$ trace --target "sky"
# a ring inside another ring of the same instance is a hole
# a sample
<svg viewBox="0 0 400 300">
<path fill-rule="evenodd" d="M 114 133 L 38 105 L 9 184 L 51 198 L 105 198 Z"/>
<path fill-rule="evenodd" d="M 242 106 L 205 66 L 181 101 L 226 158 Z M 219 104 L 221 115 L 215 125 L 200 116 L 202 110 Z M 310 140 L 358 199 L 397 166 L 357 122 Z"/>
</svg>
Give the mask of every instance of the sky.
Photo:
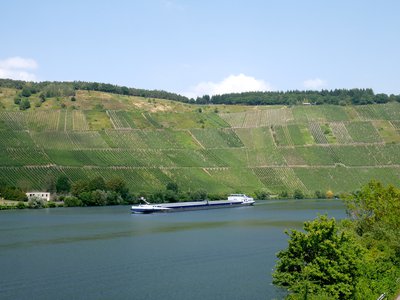
<svg viewBox="0 0 400 300">
<path fill-rule="evenodd" d="M 400 94 L 400 0 L 337 0 L 333 1 L 317 0 L 159 0 L 127 1 L 57 0 L 14 0 L 1 2 L 0 8 L 0 78 L 20 79 L 30 81 L 93 81 L 146 89 L 164 90 L 192 97 L 233 92 L 256 91 L 316 90 L 342 88 L 371 88 L 377 93 Z"/>
</svg>

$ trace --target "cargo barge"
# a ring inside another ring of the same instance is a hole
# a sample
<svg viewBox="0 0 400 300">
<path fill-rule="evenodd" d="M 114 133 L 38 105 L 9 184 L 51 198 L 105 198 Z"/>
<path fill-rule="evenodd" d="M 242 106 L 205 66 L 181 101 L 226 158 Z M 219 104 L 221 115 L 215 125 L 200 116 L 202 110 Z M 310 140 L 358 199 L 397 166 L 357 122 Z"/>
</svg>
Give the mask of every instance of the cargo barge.
<svg viewBox="0 0 400 300">
<path fill-rule="evenodd" d="M 231 194 L 227 200 L 219 200 L 211 201 L 207 200 L 190 202 L 186 202 L 155 204 L 150 204 L 143 198 L 140 199 L 144 204 L 135 205 L 131 207 L 131 213 L 149 213 L 172 212 L 182 211 L 207 209 L 222 208 L 237 207 L 244 206 L 249 206 L 254 205 L 255 202 L 253 198 L 249 197 L 244 194 Z"/>
</svg>

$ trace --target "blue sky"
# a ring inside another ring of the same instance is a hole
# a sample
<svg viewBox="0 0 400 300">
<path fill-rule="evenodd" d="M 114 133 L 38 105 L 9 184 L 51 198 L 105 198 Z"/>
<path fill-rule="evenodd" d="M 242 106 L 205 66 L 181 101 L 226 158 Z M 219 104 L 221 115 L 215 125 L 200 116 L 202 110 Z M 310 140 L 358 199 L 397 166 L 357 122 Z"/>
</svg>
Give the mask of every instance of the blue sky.
<svg viewBox="0 0 400 300">
<path fill-rule="evenodd" d="M 0 77 L 39 81 L 48 80 L 53 81 L 76 80 L 95 81 L 148 89 L 161 89 L 191 96 L 250 90 L 271 90 L 357 88 L 373 88 L 375 92 L 400 94 L 400 20 L 398 16 L 400 1 L 352 1 L 268 0 L 194 1 L 172 0 L 122 1 L 43 1 L 14 0 L 1 3 L 1 16 Z"/>
</svg>

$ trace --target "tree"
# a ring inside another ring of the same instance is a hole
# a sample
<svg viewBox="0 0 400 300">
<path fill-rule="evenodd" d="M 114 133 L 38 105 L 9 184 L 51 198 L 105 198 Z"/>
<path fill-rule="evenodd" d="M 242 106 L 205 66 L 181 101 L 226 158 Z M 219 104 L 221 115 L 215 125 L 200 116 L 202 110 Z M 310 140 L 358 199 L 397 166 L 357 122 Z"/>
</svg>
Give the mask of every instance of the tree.
<svg viewBox="0 0 400 300">
<path fill-rule="evenodd" d="M 91 199 L 92 205 L 97 206 L 103 206 L 107 204 L 107 192 L 106 192 L 103 190 L 96 190 L 91 192 Z"/>
<path fill-rule="evenodd" d="M 385 186 L 381 183 L 377 181 L 371 181 L 363 187 L 357 192 L 345 199 L 348 213 L 352 221 L 349 224 L 358 238 L 360 244 L 368 251 L 364 257 L 363 275 L 359 282 L 359 293 L 365 299 L 375 298 L 384 290 L 389 297 L 395 298 L 400 288 L 400 253 L 400 190 L 391 185 Z"/>
<path fill-rule="evenodd" d="M 300 189 L 296 189 L 294 192 L 293 197 L 295 199 L 302 199 L 304 198 L 304 194 L 303 193 Z"/>
<path fill-rule="evenodd" d="M 81 206 L 83 205 L 82 201 L 78 198 L 74 196 L 66 196 L 64 200 L 64 206 L 67 207 L 76 207 Z"/>
<path fill-rule="evenodd" d="M 321 199 L 325 198 L 325 195 L 320 190 L 316 190 L 318 191 L 315 191 L 315 196 L 317 199 Z"/>
<path fill-rule="evenodd" d="M 164 199 L 165 201 L 171 203 L 178 202 L 178 197 L 177 193 L 172 190 L 167 190 L 166 192 L 165 190 Z"/>
<path fill-rule="evenodd" d="M 190 200 L 195 200 L 193 201 L 200 200 L 206 200 L 208 195 L 207 191 L 203 189 L 200 189 L 189 193 L 189 195 L 188 195 Z"/>
<path fill-rule="evenodd" d="M 282 191 L 279 193 L 279 197 L 284 199 L 289 197 L 289 195 L 287 191 Z"/>
<path fill-rule="evenodd" d="M 298 294 L 311 293 L 315 295 L 327 295 L 332 299 L 349 299 L 354 295 L 356 283 L 360 274 L 359 271 L 361 260 L 362 249 L 353 239 L 349 233 L 345 232 L 340 232 L 334 218 L 330 219 L 325 215 L 319 217 L 312 221 L 305 222 L 303 228 L 305 232 L 293 230 L 290 233 L 286 232 L 289 237 L 288 248 L 279 252 L 277 256 L 279 260 L 276 265 L 273 275 L 273 283 L 286 288 L 291 292 Z"/>
<path fill-rule="evenodd" d="M 45 189 L 47 192 L 54 193 L 56 192 L 56 184 L 54 178 L 51 174 L 48 174 L 45 179 Z"/>
<path fill-rule="evenodd" d="M 32 94 L 31 90 L 29 88 L 25 87 L 24 87 L 21 92 L 21 95 L 24 97 L 30 97 Z"/>
<path fill-rule="evenodd" d="M 82 205 L 85 206 L 94 206 L 95 204 L 93 200 L 92 199 L 91 192 L 89 191 L 85 191 L 87 192 L 83 192 L 79 195 L 79 199 L 82 201 Z"/>
<path fill-rule="evenodd" d="M 166 184 L 166 190 L 168 191 L 172 191 L 176 193 L 178 193 L 178 185 L 174 182 L 170 182 Z"/>
<path fill-rule="evenodd" d="M 107 180 L 106 185 L 107 190 L 113 191 L 119 194 L 120 194 L 123 199 L 126 199 L 129 193 L 129 189 L 126 185 L 126 183 L 122 178 L 118 177 L 113 177 L 115 178 L 111 178 L 108 182 Z"/>
<path fill-rule="evenodd" d="M 392 231 L 400 232 L 400 190 L 391 185 L 386 187 L 379 182 L 374 180 L 362 187 L 360 191 L 352 195 L 346 199 L 347 209 L 350 216 L 356 223 L 358 235 L 362 235 L 368 231 L 372 231 L 380 227 Z"/>
<path fill-rule="evenodd" d="M 116 192 L 112 191 L 107 191 L 106 194 L 106 205 L 118 205 L 122 203 L 123 201 L 122 197 Z"/>
<path fill-rule="evenodd" d="M 256 199 L 261 200 L 265 200 L 270 199 L 270 195 L 268 191 L 264 190 L 259 190 L 261 191 L 256 191 L 255 193 L 256 195 Z"/>
<path fill-rule="evenodd" d="M 4 199 L 18 201 L 26 201 L 28 200 L 25 193 L 20 190 L 22 189 L 19 188 L 7 186 L 0 186 L 0 194 Z"/>
<path fill-rule="evenodd" d="M 46 97 L 44 93 L 41 93 L 39 96 L 41 102 L 45 102 L 46 101 Z"/>
<path fill-rule="evenodd" d="M 101 190 L 106 190 L 106 184 L 103 178 L 104 177 L 98 176 L 89 181 L 88 186 L 88 187 L 90 191 Z"/>
<path fill-rule="evenodd" d="M 29 99 L 25 98 L 24 99 L 23 98 L 19 104 L 19 106 L 20 110 L 24 110 L 29 109 L 31 105 L 30 106 L 30 102 Z"/>
<path fill-rule="evenodd" d="M 330 190 L 329 189 L 326 193 L 326 198 L 330 199 L 334 197 L 334 193 Z"/>
<path fill-rule="evenodd" d="M 67 193 L 69 192 L 71 187 L 68 177 L 64 176 L 66 175 L 62 175 L 58 177 L 56 184 L 56 189 L 57 193 Z"/>
<path fill-rule="evenodd" d="M 89 190 L 89 185 L 87 181 L 83 180 L 79 180 L 73 183 L 71 188 L 71 192 L 74 196 L 78 196 L 82 193 L 84 192 L 88 192 Z"/>
</svg>

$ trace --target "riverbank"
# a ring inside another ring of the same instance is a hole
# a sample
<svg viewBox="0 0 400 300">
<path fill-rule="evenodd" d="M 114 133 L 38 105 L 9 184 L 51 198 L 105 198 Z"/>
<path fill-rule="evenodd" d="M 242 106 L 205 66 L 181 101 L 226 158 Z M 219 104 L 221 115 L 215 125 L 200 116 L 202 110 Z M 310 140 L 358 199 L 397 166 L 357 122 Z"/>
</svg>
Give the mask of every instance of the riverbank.
<svg viewBox="0 0 400 300">
<path fill-rule="evenodd" d="M 19 201 L 15 201 L 0 199 L 0 210 L 15 209 L 28 207 L 24 202 L 20 202 L 23 204 L 21 205 Z"/>
<path fill-rule="evenodd" d="M 54 201 L 44 202 L 39 208 L 38 206 L 28 202 L 20 201 L 16 201 L 10 200 L 0 199 L 0 210 L 4 210 L 23 209 L 28 209 L 47 208 L 64 207 L 64 203 L 62 202 L 52 202 Z"/>
</svg>

